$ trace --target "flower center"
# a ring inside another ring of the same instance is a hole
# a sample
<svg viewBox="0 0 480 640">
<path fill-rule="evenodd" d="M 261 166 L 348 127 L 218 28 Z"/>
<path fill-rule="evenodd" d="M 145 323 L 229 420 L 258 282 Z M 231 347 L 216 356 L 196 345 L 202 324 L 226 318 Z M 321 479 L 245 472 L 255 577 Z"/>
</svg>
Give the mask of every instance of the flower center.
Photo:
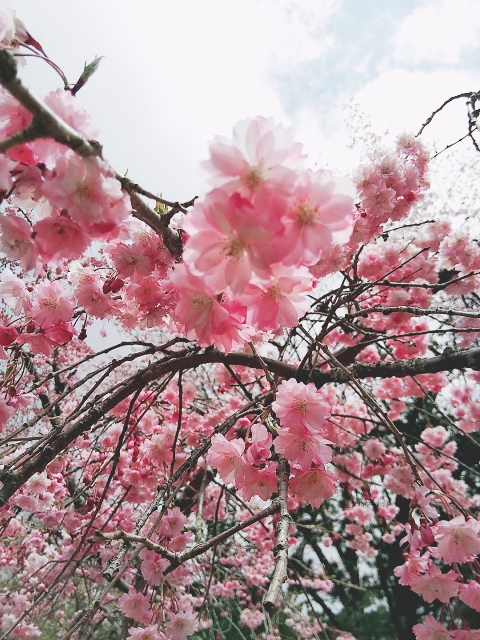
<svg viewBox="0 0 480 640">
<path fill-rule="evenodd" d="M 91 185 L 87 182 L 89 181 L 82 181 L 78 186 L 77 191 L 76 193 L 81 200 L 87 199 L 90 197 L 92 190 Z"/>
<path fill-rule="evenodd" d="M 242 182 L 249 190 L 254 191 L 258 188 L 263 181 L 262 173 L 259 167 L 252 167 L 248 166 L 245 171 L 241 177 Z"/>
<path fill-rule="evenodd" d="M 191 305 L 196 312 L 204 311 L 210 309 L 213 303 L 212 299 L 202 294 L 198 294 L 191 298 Z"/>
<path fill-rule="evenodd" d="M 278 283 L 275 283 L 268 288 L 266 292 L 266 297 L 274 300 L 278 302 L 279 301 L 284 298 L 284 295 Z"/>
<path fill-rule="evenodd" d="M 297 398 L 294 403 L 295 408 L 298 412 L 302 413 L 306 413 L 307 411 L 308 405 L 307 401 L 303 398 Z"/>
<path fill-rule="evenodd" d="M 301 440 L 299 444 L 299 448 L 304 452 L 308 452 L 310 448 L 310 444 L 309 440 L 304 438 L 304 439 Z"/>
<path fill-rule="evenodd" d="M 317 210 L 309 201 L 298 204 L 293 213 L 293 216 L 298 226 L 303 226 L 312 225 L 315 219 L 317 214 Z"/>
<path fill-rule="evenodd" d="M 459 531 L 455 529 L 451 532 L 451 538 L 454 544 L 457 545 L 461 542 L 461 535 Z"/>
<path fill-rule="evenodd" d="M 245 248 L 243 243 L 238 237 L 233 235 L 226 241 L 224 249 L 226 256 L 238 259 L 243 253 Z"/>
</svg>

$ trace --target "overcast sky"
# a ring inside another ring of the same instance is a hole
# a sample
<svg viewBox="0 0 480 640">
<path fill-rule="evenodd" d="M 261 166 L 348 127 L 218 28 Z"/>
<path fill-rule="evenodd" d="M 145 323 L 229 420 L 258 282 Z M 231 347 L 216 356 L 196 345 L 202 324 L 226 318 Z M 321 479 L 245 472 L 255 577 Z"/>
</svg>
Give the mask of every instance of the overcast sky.
<svg viewBox="0 0 480 640">
<path fill-rule="evenodd" d="M 77 79 L 84 65 L 98 55 L 104 56 L 99 71 L 77 96 L 100 128 L 105 155 L 118 172 L 125 173 L 146 188 L 173 200 L 187 200 L 205 189 L 197 163 L 206 157 L 208 143 L 215 134 L 230 135 L 233 124 L 242 118 L 262 114 L 294 126 L 312 160 L 340 167 L 346 154 L 345 112 L 340 107 L 353 98 L 371 118 L 377 131 L 416 131 L 433 109 L 452 94 L 480 89 L 480 0 L 134 0 L 15 0 L 0 4 L 0 8 L 13 8 L 53 60 L 63 68 L 72 83 Z M 465 131 L 464 101 L 441 118 L 429 134 L 446 144 Z M 27 83 L 40 95 L 61 85 L 55 74 L 39 61 L 33 59 L 22 72 Z"/>
</svg>

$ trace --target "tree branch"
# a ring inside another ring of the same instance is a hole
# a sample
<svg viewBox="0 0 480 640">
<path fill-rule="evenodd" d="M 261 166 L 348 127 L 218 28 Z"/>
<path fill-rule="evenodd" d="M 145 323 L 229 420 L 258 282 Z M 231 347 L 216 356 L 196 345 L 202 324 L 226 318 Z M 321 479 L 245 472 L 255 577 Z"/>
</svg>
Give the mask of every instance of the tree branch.
<svg viewBox="0 0 480 640">
<path fill-rule="evenodd" d="M 262 368 L 254 355 L 239 352 L 226 354 L 216 349 L 208 349 L 202 353 L 198 353 L 166 358 L 152 364 L 128 379 L 113 393 L 101 402 L 97 396 L 89 404 L 90 408 L 83 417 L 62 432 L 57 433 L 47 446 L 38 450 L 18 471 L 12 472 L 7 465 L 0 473 L 0 482 L 4 483 L 0 491 L 0 507 L 34 474 L 42 471 L 80 435 L 87 431 L 117 405 L 139 389 L 164 375 L 177 372 L 181 369 L 189 370 L 208 363 L 219 363 L 233 365 L 241 365 L 255 369 Z M 446 349 L 441 356 L 371 364 L 356 364 L 346 368 L 337 367 L 326 371 L 316 368 L 311 370 L 304 368 L 299 372 L 297 367 L 274 359 L 261 358 L 271 372 L 286 379 L 293 378 L 303 382 L 313 381 L 318 389 L 328 383 L 347 383 L 353 379 L 403 377 L 468 368 L 480 371 L 480 347 L 468 350 L 458 351 Z"/>
<path fill-rule="evenodd" d="M 33 122 L 25 129 L 0 142 L 0 152 L 5 152 L 12 147 L 40 138 L 50 138 L 70 148 L 82 157 L 102 156 L 102 147 L 99 142 L 85 138 L 62 120 L 46 105 L 39 100 L 25 87 L 17 76 L 17 64 L 15 59 L 6 49 L 0 49 L 0 84 L 24 107 L 33 115 Z M 142 221 L 159 234 L 163 238 L 166 248 L 177 258 L 181 256 L 183 248 L 181 233 L 169 228 L 170 217 L 168 213 L 164 216 L 158 214 L 149 207 L 138 194 L 135 183 L 117 176 L 124 190 L 129 193 L 135 217 Z M 179 210 L 184 210 L 182 206 Z"/>
<path fill-rule="evenodd" d="M 277 468 L 279 497 L 277 498 L 280 509 L 280 519 L 277 526 L 276 533 L 276 541 L 274 552 L 276 564 L 273 576 L 266 594 L 263 600 L 263 605 L 266 610 L 270 611 L 274 609 L 282 586 L 287 576 L 288 552 L 288 533 L 290 524 L 292 520 L 287 507 L 289 477 L 290 469 L 287 460 L 281 455 Z"/>
</svg>

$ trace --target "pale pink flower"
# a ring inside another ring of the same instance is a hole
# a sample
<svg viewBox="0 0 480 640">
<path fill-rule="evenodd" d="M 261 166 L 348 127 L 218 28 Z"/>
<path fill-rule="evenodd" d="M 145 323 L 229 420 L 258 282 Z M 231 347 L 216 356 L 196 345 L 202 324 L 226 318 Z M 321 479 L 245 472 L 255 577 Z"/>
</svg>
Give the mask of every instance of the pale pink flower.
<svg viewBox="0 0 480 640">
<path fill-rule="evenodd" d="M 480 522 L 472 518 L 466 521 L 464 515 L 459 515 L 451 520 L 438 522 L 435 528 L 435 539 L 438 544 L 437 548 L 432 550 L 432 554 L 448 563 L 462 563 L 472 561 L 480 552 Z"/>
<path fill-rule="evenodd" d="M 0 229 L 1 233 L 0 242 L 0 249 L 12 260 L 19 260 L 24 270 L 29 270 L 35 267 L 37 256 L 37 248 L 32 238 L 32 230 L 29 224 L 25 220 L 13 215 L 0 215 Z"/>
<path fill-rule="evenodd" d="M 65 215 L 45 218 L 37 222 L 34 226 L 35 240 L 40 256 L 47 261 L 57 262 L 63 259 L 71 260 L 80 257 L 89 245 L 91 240 L 82 227 Z"/>
<path fill-rule="evenodd" d="M 158 632 L 158 626 L 155 624 L 144 628 L 138 627 L 132 627 L 128 629 L 129 635 L 126 640 L 167 640 L 164 634 Z"/>
<path fill-rule="evenodd" d="M 421 439 L 425 442 L 431 446 L 439 448 L 445 443 L 448 437 L 448 433 L 444 427 L 440 426 L 430 427 L 425 428 L 421 434 Z"/>
<path fill-rule="evenodd" d="M 4 302 L 13 308 L 15 314 L 19 315 L 23 311 L 27 313 L 32 308 L 32 303 L 30 295 L 25 285 L 18 277 L 14 275 L 10 268 L 6 267 L 2 272 L 0 276 L 0 296 L 3 302 Z"/>
<path fill-rule="evenodd" d="M 191 605 L 187 605 L 184 609 L 175 614 L 169 614 L 170 619 L 165 628 L 168 638 L 172 640 L 186 640 L 186 638 L 194 633 L 198 630 L 199 623 L 198 625 L 197 615 L 194 611 Z"/>
<path fill-rule="evenodd" d="M 140 553 L 140 557 L 142 560 L 141 567 L 141 571 L 147 583 L 152 586 L 159 586 L 165 579 L 164 573 L 165 569 L 169 566 L 170 562 L 153 551 L 143 549 Z"/>
<path fill-rule="evenodd" d="M 180 534 L 187 522 L 187 519 L 177 506 L 172 509 L 169 509 L 162 518 L 160 526 L 160 535 L 167 537 L 174 538 Z"/>
<path fill-rule="evenodd" d="M 4 399 L 0 397 L 0 429 L 3 429 L 7 422 L 15 413 L 15 409 L 8 405 Z"/>
<path fill-rule="evenodd" d="M 74 300 L 67 290 L 62 287 L 57 281 L 49 281 L 40 283 L 34 287 L 35 299 L 31 314 L 36 323 L 45 329 L 61 322 L 69 322 L 72 317 L 74 309 Z"/>
<path fill-rule="evenodd" d="M 268 280 L 260 281 L 247 285 L 239 300 L 249 308 L 247 319 L 258 329 L 264 331 L 276 330 L 285 327 L 292 327 L 298 325 L 298 319 L 306 313 L 311 306 L 307 294 L 311 292 L 313 284 L 312 277 L 306 267 L 286 267 L 279 263 L 271 267 L 271 274 Z"/>
<path fill-rule="evenodd" d="M 295 470 L 295 475 L 290 481 L 290 491 L 300 499 L 313 506 L 319 508 L 324 500 L 328 498 L 334 494 L 338 483 L 338 477 L 333 473 L 328 471 L 322 467 L 316 467 L 302 472 Z"/>
<path fill-rule="evenodd" d="M 462 584 L 459 586 L 460 592 L 459 597 L 461 601 L 462 601 L 470 607 L 480 613 L 480 585 L 477 581 L 473 580 L 469 580 L 467 584 Z"/>
<path fill-rule="evenodd" d="M 353 228 L 355 191 L 352 182 L 345 178 L 334 179 L 329 172 L 308 170 L 300 173 L 289 204 L 287 213 L 282 219 L 285 226 L 285 235 L 277 241 L 284 256 L 282 260 L 285 265 L 314 265 L 328 252 L 333 243 L 346 243 L 350 237 Z"/>
<path fill-rule="evenodd" d="M 318 391 L 313 383 L 306 384 L 298 382 L 294 378 L 282 381 L 278 388 L 276 399 L 272 404 L 273 409 L 283 427 L 287 427 L 294 426 L 300 423 L 313 430 L 319 430 L 325 423 L 330 414 L 330 407 L 324 400 L 322 394 Z"/>
<path fill-rule="evenodd" d="M 424 624 L 417 624 L 412 629 L 416 636 L 416 640 L 449 640 L 453 637 L 443 624 L 434 619 L 432 615 L 426 615 L 425 618 Z"/>
<path fill-rule="evenodd" d="M 266 119 L 259 116 L 254 119 L 246 119 L 236 124 L 233 130 L 233 140 L 217 136 L 210 146 L 210 160 L 203 163 L 204 168 L 213 175 L 210 181 L 214 186 L 221 186 L 230 192 L 239 191 L 249 194 L 266 187 L 281 195 L 289 195 L 295 180 L 295 170 L 301 168 L 303 159 L 301 145 L 293 142 L 294 132 L 290 129 L 286 129 L 281 125 L 276 125 L 273 118 Z"/>
<path fill-rule="evenodd" d="M 109 166 L 99 158 L 81 158 L 72 151 L 66 151 L 58 160 L 54 170 L 50 175 L 46 174 L 46 179 L 42 187 L 42 192 L 52 205 L 67 210 L 69 216 L 78 223 L 88 226 L 103 222 L 111 206 L 115 202 L 123 199 L 120 183 L 112 175 Z"/>
<path fill-rule="evenodd" d="M 0 90 L 0 128 L 2 138 L 6 138 L 19 131 L 25 128 L 31 123 L 32 117 L 31 113 L 24 107 L 2 87 Z"/>
<path fill-rule="evenodd" d="M 75 130 L 80 133 L 88 139 L 94 139 L 98 136 L 99 130 L 93 124 L 90 116 L 80 105 L 77 99 L 70 91 L 66 91 L 62 89 L 58 89 L 46 95 L 44 99 L 45 104 L 49 107 L 66 123 Z"/>
<path fill-rule="evenodd" d="M 211 447 L 208 454 L 208 461 L 212 467 L 216 468 L 223 481 L 228 483 L 236 481 L 242 477 L 244 463 L 242 457 L 245 446 L 244 440 L 240 439 L 227 440 L 222 434 L 215 434 L 212 438 L 211 443 Z"/>
<path fill-rule="evenodd" d="M 452 570 L 444 575 L 436 564 L 431 563 L 426 573 L 420 576 L 412 576 L 410 585 L 413 591 L 420 594 L 426 602 L 430 603 L 437 599 L 442 602 L 447 603 L 449 599 L 456 595 L 459 585 L 457 581 L 460 575 Z"/>
<path fill-rule="evenodd" d="M 137 622 L 147 624 L 150 622 L 152 615 L 150 609 L 150 605 L 149 598 L 141 593 L 130 587 L 128 594 L 123 594 L 116 603 L 118 607 L 127 617 L 131 618 Z"/>
<path fill-rule="evenodd" d="M 304 471 L 308 470 L 313 462 L 315 464 L 325 464 L 331 461 L 332 457 L 332 450 L 329 446 L 330 442 L 302 424 L 298 424 L 287 428 L 277 428 L 278 435 L 273 442 L 274 447 L 276 452 L 284 455 L 287 460 L 292 464 L 297 465 Z"/>
<path fill-rule="evenodd" d="M 386 448 L 384 444 L 379 440 L 375 438 L 369 438 L 362 446 L 363 450 L 366 455 L 372 460 L 378 460 L 386 453 Z"/>
</svg>

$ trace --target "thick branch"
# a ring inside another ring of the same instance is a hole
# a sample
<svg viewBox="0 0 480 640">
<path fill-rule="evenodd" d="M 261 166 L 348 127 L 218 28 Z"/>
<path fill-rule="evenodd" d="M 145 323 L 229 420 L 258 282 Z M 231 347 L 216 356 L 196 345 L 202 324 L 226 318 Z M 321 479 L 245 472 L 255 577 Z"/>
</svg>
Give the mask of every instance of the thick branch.
<svg viewBox="0 0 480 640">
<path fill-rule="evenodd" d="M 88 141 L 71 127 L 63 121 L 46 105 L 39 100 L 27 89 L 23 85 L 17 75 L 16 62 L 14 57 L 4 49 L 0 49 L 0 82 L 8 91 L 13 96 L 31 113 L 38 132 L 37 137 L 50 137 L 72 149 L 82 157 L 87 157 L 101 155 L 101 145 L 95 141 Z"/>
<path fill-rule="evenodd" d="M 274 552 L 276 562 L 273 576 L 266 594 L 263 601 L 263 605 L 268 612 L 274 609 L 282 586 L 287 576 L 288 554 L 288 533 L 290 524 L 292 520 L 288 510 L 288 488 L 290 469 L 287 461 L 282 455 L 277 468 L 279 494 L 278 501 L 280 508 L 280 519 L 277 526 L 276 533 L 276 541 Z"/>
<path fill-rule="evenodd" d="M 225 354 L 216 349 L 208 349 L 204 352 L 180 356 L 176 358 L 166 358 L 154 363 L 125 381 L 123 385 L 106 399 L 101 402 L 96 397 L 91 404 L 91 408 L 82 418 L 60 433 L 44 448 L 39 450 L 16 472 L 10 471 L 7 467 L 0 472 L 0 481 L 4 484 L 0 491 L 0 506 L 4 506 L 6 502 L 34 473 L 41 472 L 80 435 L 87 431 L 117 405 L 136 391 L 164 375 L 184 370 L 194 369 L 203 364 L 212 363 L 220 363 L 232 365 L 241 365 L 254 369 L 261 369 L 257 358 L 253 354 L 239 353 Z M 469 368 L 475 370 L 480 370 L 480 347 L 471 350 L 457 351 L 445 350 L 443 355 L 431 358 L 420 358 L 391 362 L 381 362 L 373 364 L 355 364 L 347 369 L 335 368 L 325 371 L 315 368 L 311 372 L 306 367 L 299 372 L 296 366 L 268 358 L 262 358 L 269 371 L 286 379 L 295 377 L 300 381 L 308 382 L 313 381 L 318 388 L 328 383 L 346 383 L 353 379 L 400 377 L 415 376 L 420 374 Z"/>
<path fill-rule="evenodd" d="M 192 559 L 204 553 L 209 549 L 218 545 L 226 540 L 236 533 L 275 513 L 280 510 L 280 504 L 278 500 L 274 500 L 268 507 L 219 534 L 202 543 L 198 544 L 192 548 L 182 552 L 174 552 L 144 537 L 119 530 L 112 533 L 96 532 L 94 536 L 89 539 L 89 542 L 97 542 L 103 540 L 122 540 L 128 543 L 135 543 L 144 545 L 148 549 L 154 551 L 171 562 L 164 572 L 164 575 L 168 575 L 176 568 L 188 560 Z"/>
<path fill-rule="evenodd" d="M 58 142 L 67 146 L 83 157 L 102 156 L 102 146 L 96 141 L 86 139 L 61 119 L 46 105 L 39 100 L 25 87 L 17 76 L 17 67 L 15 59 L 7 50 L 0 49 L 0 83 L 24 107 L 32 114 L 33 120 L 29 127 L 0 142 L 0 152 L 5 152 L 12 147 L 40 138 L 51 138 Z M 123 188 L 129 193 L 134 211 L 134 215 L 163 237 L 166 248 L 176 257 L 181 256 L 183 247 L 181 233 L 169 228 L 170 217 L 159 215 L 147 205 L 133 188 L 134 183 L 129 180 L 120 180 Z"/>
</svg>

